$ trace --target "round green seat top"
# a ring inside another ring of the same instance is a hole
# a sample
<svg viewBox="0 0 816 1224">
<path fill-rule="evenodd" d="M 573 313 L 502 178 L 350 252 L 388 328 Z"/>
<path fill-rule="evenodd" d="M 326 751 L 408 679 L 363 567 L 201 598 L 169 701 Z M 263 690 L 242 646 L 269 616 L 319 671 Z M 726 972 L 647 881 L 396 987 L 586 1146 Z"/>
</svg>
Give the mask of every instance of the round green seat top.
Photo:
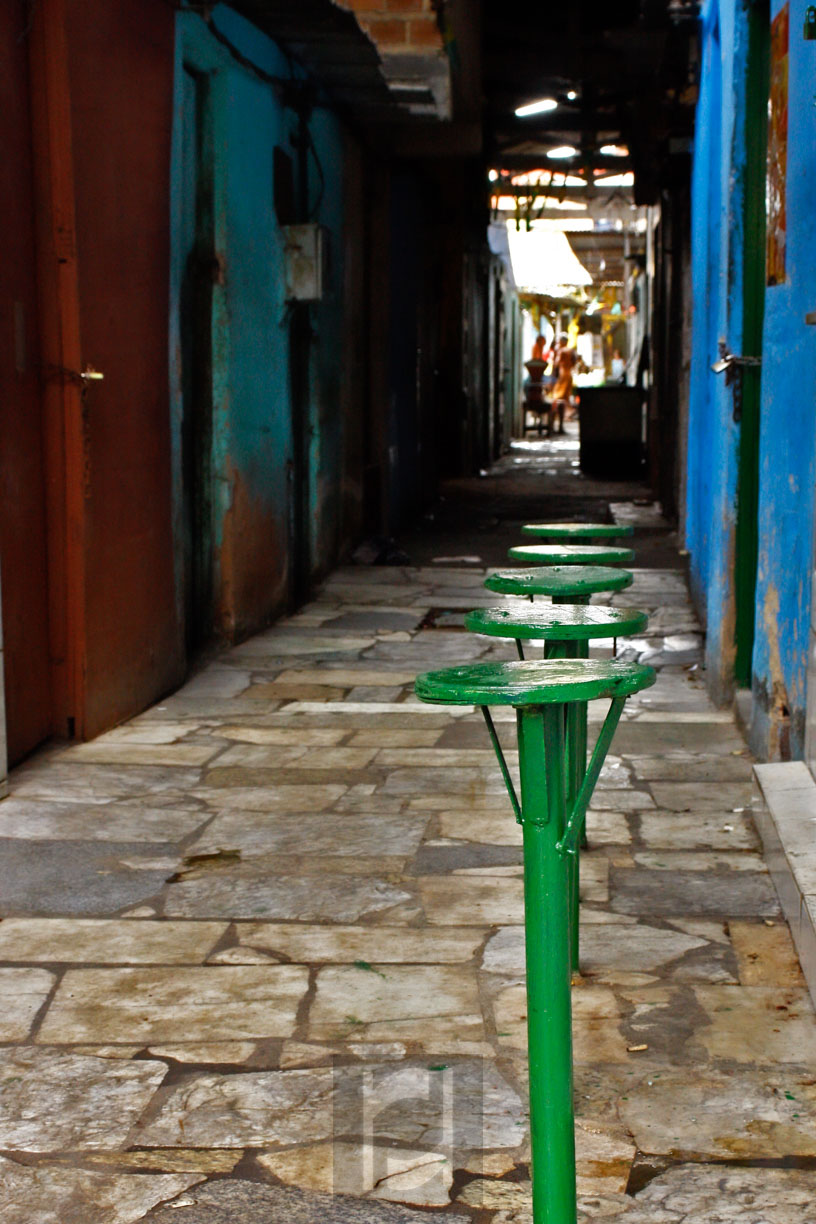
<svg viewBox="0 0 816 1224">
<path fill-rule="evenodd" d="M 608 567 L 587 565 L 583 566 L 550 566 L 525 569 L 521 568 L 495 572 L 487 577 L 484 585 L 490 590 L 498 593 L 524 596 L 537 595 L 549 595 L 555 597 L 580 597 L 603 592 L 623 590 L 632 584 L 633 577 L 630 571 Z"/>
<path fill-rule="evenodd" d="M 557 522 L 555 523 L 540 523 L 526 524 L 521 528 L 522 534 L 542 539 L 561 540 L 612 539 L 633 535 L 633 525 L 623 524 L 568 522 Z"/>
<path fill-rule="evenodd" d="M 641 632 L 647 627 L 648 615 L 639 609 L 583 605 L 538 605 L 495 607 L 470 611 L 465 618 L 465 628 L 472 632 L 505 638 L 526 639 L 540 639 L 548 641 L 569 641 L 633 635 Z"/>
<path fill-rule="evenodd" d="M 507 554 L 511 559 L 532 564 L 555 565 L 595 564 L 600 565 L 617 564 L 633 561 L 635 554 L 631 549 L 614 545 L 592 545 L 527 544 L 510 547 Z"/>
<path fill-rule="evenodd" d="M 461 705 L 499 705 L 520 706 L 587 701 L 599 698 L 626 697 L 655 683 L 654 668 L 634 662 L 571 659 L 565 660 L 490 662 L 475 663 L 420 675 L 415 682 L 415 692 L 422 701 Z"/>
</svg>

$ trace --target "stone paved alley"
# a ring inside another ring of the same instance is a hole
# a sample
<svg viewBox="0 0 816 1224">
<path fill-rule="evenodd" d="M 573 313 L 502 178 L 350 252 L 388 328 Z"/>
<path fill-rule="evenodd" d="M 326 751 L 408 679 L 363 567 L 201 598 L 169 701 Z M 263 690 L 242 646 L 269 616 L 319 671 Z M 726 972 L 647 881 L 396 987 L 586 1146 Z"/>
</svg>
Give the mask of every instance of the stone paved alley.
<svg viewBox="0 0 816 1224">
<path fill-rule="evenodd" d="M 413 565 L 339 569 L 302 612 L 215 659 L 181 690 L 134 721 L 83 746 L 52 748 L 16 771 L 0 814 L 2 840 L 0 1214 L 3 1224 L 341 1224 L 421 1224 L 441 1215 L 484 1224 L 528 1222 L 520 838 L 479 715 L 419 705 L 411 694 L 416 672 L 458 661 L 512 656 L 506 645 L 463 633 L 462 612 L 497 600 L 481 584 L 532 513 L 609 513 L 635 521 L 639 568 L 632 589 L 615 599 L 650 611 L 650 632 L 625 650 L 659 668 L 658 686 L 631 701 L 593 803 L 582 880 L 582 975 L 574 986 L 577 1129 L 582 1220 L 650 1224 L 737 1221 L 747 1224 L 808 1224 L 816 1215 L 816 1023 L 751 819 L 751 763 L 730 714 L 712 708 L 700 679 L 700 638 L 671 536 L 652 507 L 635 505 L 638 488 L 594 485 L 577 477 L 573 439 L 518 447 L 489 477 L 450 489 L 435 521 L 404 542 Z"/>
</svg>

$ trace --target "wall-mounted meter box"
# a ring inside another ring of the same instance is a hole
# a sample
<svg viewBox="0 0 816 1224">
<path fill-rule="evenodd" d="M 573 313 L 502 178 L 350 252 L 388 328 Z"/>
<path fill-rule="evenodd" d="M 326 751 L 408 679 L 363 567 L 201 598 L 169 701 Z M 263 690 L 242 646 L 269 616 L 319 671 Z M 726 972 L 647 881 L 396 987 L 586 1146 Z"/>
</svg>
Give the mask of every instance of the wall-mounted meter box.
<svg viewBox="0 0 816 1224">
<path fill-rule="evenodd" d="M 316 223 L 286 225 L 282 227 L 285 244 L 285 278 L 286 298 L 290 301 L 318 301 L 323 298 L 327 284 L 328 235 L 325 229 Z"/>
</svg>

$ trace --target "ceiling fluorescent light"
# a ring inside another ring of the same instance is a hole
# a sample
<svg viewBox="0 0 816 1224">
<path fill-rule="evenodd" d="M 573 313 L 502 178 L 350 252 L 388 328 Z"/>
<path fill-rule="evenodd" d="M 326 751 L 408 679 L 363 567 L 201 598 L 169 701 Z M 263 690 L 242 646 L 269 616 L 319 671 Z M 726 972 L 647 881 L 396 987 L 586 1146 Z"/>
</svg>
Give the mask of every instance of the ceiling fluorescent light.
<svg viewBox="0 0 816 1224">
<path fill-rule="evenodd" d="M 634 186 L 635 178 L 632 172 L 625 173 L 597 178 L 595 180 L 595 186 L 607 188 L 620 187 L 629 187 Z"/>
<path fill-rule="evenodd" d="M 545 98 L 516 108 L 515 113 L 516 117 L 526 117 L 553 110 L 557 108 L 558 104 L 556 99 L 550 98 Z"/>
<path fill-rule="evenodd" d="M 548 159 L 565 159 L 570 158 L 576 155 L 578 151 L 575 147 L 568 145 L 563 145 L 551 149 L 547 151 L 546 155 Z"/>
</svg>

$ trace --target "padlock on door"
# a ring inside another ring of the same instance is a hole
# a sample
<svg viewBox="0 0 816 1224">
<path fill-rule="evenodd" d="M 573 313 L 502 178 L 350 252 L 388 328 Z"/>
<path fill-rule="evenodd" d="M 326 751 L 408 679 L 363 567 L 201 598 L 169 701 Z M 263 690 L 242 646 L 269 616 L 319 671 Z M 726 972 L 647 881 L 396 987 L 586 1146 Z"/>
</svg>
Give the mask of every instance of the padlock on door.
<svg viewBox="0 0 816 1224">
<path fill-rule="evenodd" d="M 810 41 L 816 41 L 816 5 L 809 5 L 806 11 L 804 24 L 803 39 Z"/>
</svg>

